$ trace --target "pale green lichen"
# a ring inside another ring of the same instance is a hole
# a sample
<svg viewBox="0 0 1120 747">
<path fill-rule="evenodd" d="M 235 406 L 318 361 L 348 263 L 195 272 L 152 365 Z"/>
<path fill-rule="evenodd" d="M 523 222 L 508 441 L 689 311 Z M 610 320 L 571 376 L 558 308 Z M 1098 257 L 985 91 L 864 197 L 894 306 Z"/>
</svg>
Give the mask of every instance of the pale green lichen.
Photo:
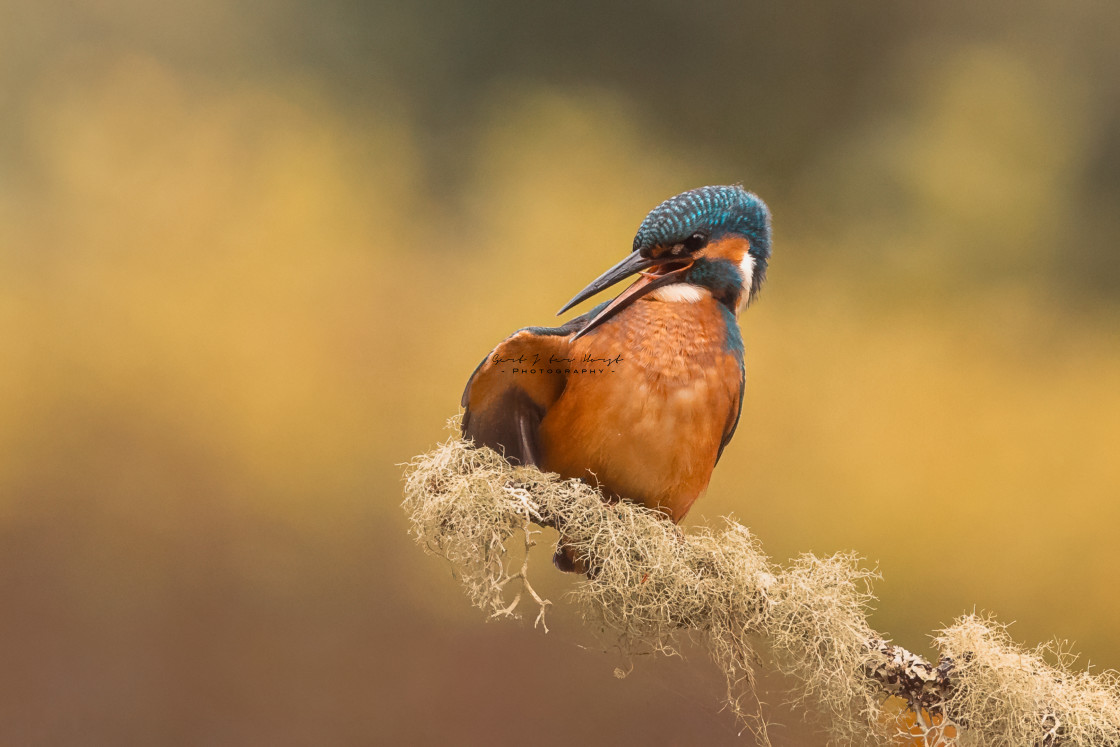
<svg viewBox="0 0 1120 747">
<path fill-rule="evenodd" d="M 571 592 L 586 620 L 615 639 L 625 652 L 674 651 L 685 635 L 705 648 L 727 678 L 729 701 L 735 714 L 765 743 L 767 731 L 752 692 L 754 666 L 763 661 L 794 682 L 794 703 L 821 716 L 834 744 L 895 744 L 908 723 L 903 714 L 883 708 L 888 693 L 868 672 L 884 670 L 873 642 L 880 638 L 867 624 L 873 574 L 855 556 L 842 554 L 823 559 L 806 554 L 785 566 L 772 563 L 746 528 L 730 519 L 722 529 L 700 528 L 684 534 L 660 513 L 626 502 L 609 504 L 588 484 L 509 464 L 499 453 L 453 438 L 406 465 L 404 503 L 417 541 L 450 561 L 472 602 L 494 616 L 513 616 L 528 596 L 541 624 L 548 605 L 529 584 L 528 553 L 510 551 L 516 535 L 527 550 L 543 524 L 560 528 L 576 555 L 589 564 L 593 572 Z M 966 617 L 934 639 L 952 664 L 951 687 L 934 723 L 923 711 L 925 744 L 949 744 L 954 733 L 960 745 L 1120 745 L 1120 699 L 1115 674 L 1071 674 L 1067 661 L 1047 662 L 1047 649 L 1025 651 L 1014 647 L 1003 628 L 979 617 Z"/>
</svg>

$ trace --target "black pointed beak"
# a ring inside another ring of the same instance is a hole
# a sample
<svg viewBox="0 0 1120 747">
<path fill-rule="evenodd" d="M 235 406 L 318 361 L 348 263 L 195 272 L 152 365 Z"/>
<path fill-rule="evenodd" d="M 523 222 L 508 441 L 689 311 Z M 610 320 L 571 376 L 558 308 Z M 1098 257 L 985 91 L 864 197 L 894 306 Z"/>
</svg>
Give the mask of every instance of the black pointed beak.
<svg viewBox="0 0 1120 747">
<path fill-rule="evenodd" d="M 593 295 L 636 273 L 640 273 L 640 277 L 584 326 L 572 339 L 575 339 L 589 332 L 646 294 L 683 277 L 693 265 L 693 260 L 673 257 L 667 257 L 659 259 L 648 259 L 635 252 L 613 267 L 594 281 L 578 294 L 558 313 L 562 313 L 577 304 Z M 660 268 L 650 274 L 644 271 L 655 267 Z"/>
<path fill-rule="evenodd" d="M 644 258 L 636 250 L 604 273 L 582 290 L 558 311 L 557 315 L 562 314 L 576 305 L 632 275 L 659 264 L 659 260 Z"/>
</svg>

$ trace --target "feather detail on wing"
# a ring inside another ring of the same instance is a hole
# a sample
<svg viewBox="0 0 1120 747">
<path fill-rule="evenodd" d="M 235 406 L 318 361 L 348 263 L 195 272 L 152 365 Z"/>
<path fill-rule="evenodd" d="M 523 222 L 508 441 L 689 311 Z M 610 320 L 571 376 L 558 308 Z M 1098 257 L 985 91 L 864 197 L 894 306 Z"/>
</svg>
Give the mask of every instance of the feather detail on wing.
<svg viewBox="0 0 1120 747">
<path fill-rule="evenodd" d="M 740 364 L 740 374 L 737 398 L 737 405 L 733 412 L 729 418 L 717 453 L 716 460 L 717 465 L 722 455 L 723 451 L 734 435 L 741 417 L 745 388 L 745 375 Z"/>
<path fill-rule="evenodd" d="M 545 413 L 562 393 L 567 380 L 563 365 L 550 362 L 567 357 L 571 335 L 581 329 L 600 310 L 601 306 L 556 328 L 532 327 L 519 330 L 501 343 L 480 363 L 466 385 L 461 403 L 465 410 L 462 421 L 462 434 L 479 445 L 491 447 L 517 463 L 540 466 L 542 457 L 540 449 L 539 426 Z"/>
</svg>

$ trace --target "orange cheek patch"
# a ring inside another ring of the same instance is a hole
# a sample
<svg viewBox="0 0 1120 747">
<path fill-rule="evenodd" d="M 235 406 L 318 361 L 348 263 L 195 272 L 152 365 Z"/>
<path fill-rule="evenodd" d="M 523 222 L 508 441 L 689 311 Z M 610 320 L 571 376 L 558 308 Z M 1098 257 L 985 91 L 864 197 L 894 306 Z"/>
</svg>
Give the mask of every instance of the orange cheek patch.
<svg viewBox="0 0 1120 747">
<path fill-rule="evenodd" d="M 740 236 L 731 236 L 709 243 L 701 256 L 713 259 L 727 259 L 738 266 L 750 248 L 749 240 Z"/>
</svg>

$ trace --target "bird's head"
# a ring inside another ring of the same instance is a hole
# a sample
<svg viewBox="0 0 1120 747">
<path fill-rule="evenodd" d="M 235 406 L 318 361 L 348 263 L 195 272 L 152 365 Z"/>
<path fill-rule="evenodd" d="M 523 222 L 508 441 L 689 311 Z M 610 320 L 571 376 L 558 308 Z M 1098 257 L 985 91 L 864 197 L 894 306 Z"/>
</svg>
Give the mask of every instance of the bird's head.
<svg viewBox="0 0 1120 747">
<path fill-rule="evenodd" d="M 591 321 L 579 334 L 589 331 L 641 297 L 650 294 L 662 300 L 697 301 L 709 294 L 737 314 L 755 298 L 763 282 L 770 254 L 771 225 L 768 208 L 757 196 L 737 186 L 708 186 L 684 192 L 665 201 L 646 216 L 636 234 L 631 254 L 594 281 L 572 299 L 560 313 L 635 273 L 641 276 Z"/>
</svg>

